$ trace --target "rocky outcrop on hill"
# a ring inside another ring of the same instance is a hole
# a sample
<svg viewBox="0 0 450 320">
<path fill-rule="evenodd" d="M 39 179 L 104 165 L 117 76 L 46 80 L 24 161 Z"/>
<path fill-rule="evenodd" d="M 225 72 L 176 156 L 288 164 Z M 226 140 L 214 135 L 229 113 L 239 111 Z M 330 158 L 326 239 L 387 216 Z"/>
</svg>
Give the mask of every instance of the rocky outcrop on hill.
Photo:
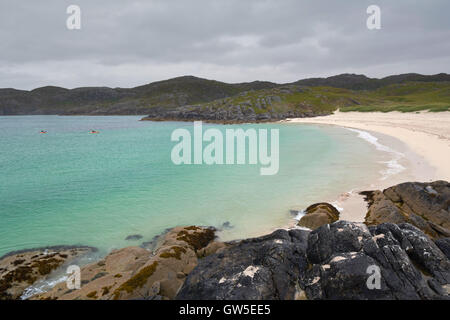
<svg viewBox="0 0 450 320">
<path fill-rule="evenodd" d="M 328 224 L 335 222 L 339 220 L 339 212 L 333 205 L 326 203 L 317 203 L 308 207 L 305 211 L 305 215 L 299 220 L 298 225 L 299 226 L 305 227 L 313 230 L 323 225 Z"/>
<path fill-rule="evenodd" d="M 215 252 L 226 245 L 214 242 L 215 233 L 214 229 L 191 226 L 189 227 L 177 227 L 172 229 L 167 233 L 155 252 L 139 247 L 129 247 L 114 251 L 100 261 L 86 266 L 81 269 L 81 288 L 76 290 L 68 290 L 65 283 L 61 283 L 48 292 L 33 297 L 32 299 L 49 299 L 68 300 L 79 299 L 102 300 L 170 299 L 174 298 L 185 279 L 186 275 L 190 273 L 197 264 L 199 258 Z"/>
<path fill-rule="evenodd" d="M 269 235 L 258 238 L 244 240 L 231 245 L 220 252 L 202 259 L 198 266 L 191 272 L 176 298 L 181 299 L 247 299 L 251 300 L 270 299 L 294 299 L 299 291 L 299 279 L 304 276 L 307 266 L 305 253 L 309 231 L 303 230 L 278 230 Z"/>
<path fill-rule="evenodd" d="M 326 115 L 330 113 L 299 112 L 289 111 L 284 113 L 268 112 L 258 114 L 251 108 L 247 108 L 237 105 L 232 107 L 229 109 L 221 109 L 217 110 L 211 109 L 203 109 L 198 106 L 190 106 L 180 107 L 176 109 L 169 110 L 165 109 L 155 109 L 149 112 L 149 115 L 143 118 L 144 121 L 200 121 L 220 123 L 238 123 L 261 122 L 270 122 L 282 120 L 289 118 L 300 118 Z"/>
<path fill-rule="evenodd" d="M 26 288 L 37 281 L 44 279 L 55 270 L 63 266 L 72 261 L 76 258 L 88 253 L 96 249 L 88 247 L 78 247 L 62 246 L 60 247 L 51 247 L 39 249 L 33 249 L 9 254 L 0 258 L 0 300 L 5 300 L 18 299 L 23 293 Z"/>
<path fill-rule="evenodd" d="M 436 181 L 429 183 L 407 182 L 386 189 L 382 191 L 371 191 L 363 192 L 368 202 L 368 211 L 364 221 L 368 225 L 376 225 L 384 222 L 399 223 L 407 222 L 417 227 L 432 238 L 450 237 L 450 183 L 443 181 Z"/>
<path fill-rule="evenodd" d="M 441 250 L 425 235 L 418 229 L 408 224 L 384 224 L 368 228 L 365 224 L 340 221 L 330 224 L 324 225 L 311 232 L 304 230 L 279 230 L 268 236 L 245 240 L 225 248 L 219 253 L 207 257 L 190 273 L 176 298 L 181 299 L 449 299 L 448 292 L 450 288 L 450 262 Z M 379 287 L 375 278 L 379 273 Z"/>
<path fill-rule="evenodd" d="M 280 98 L 279 96 L 263 97 L 254 102 L 250 101 L 245 101 L 238 103 L 226 100 L 215 102 L 220 105 L 190 105 L 173 108 L 152 108 L 142 120 L 155 121 L 200 121 L 222 123 L 234 123 L 265 122 L 277 121 L 289 118 L 296 118 L 311 117 L 330 114 L 332 112 L 319 111 L 315 111 L 313 107 L 307 105 L 296 108 L 291 108 L 287 110 L 278 110 L 271 105 Z"/>
</svg>

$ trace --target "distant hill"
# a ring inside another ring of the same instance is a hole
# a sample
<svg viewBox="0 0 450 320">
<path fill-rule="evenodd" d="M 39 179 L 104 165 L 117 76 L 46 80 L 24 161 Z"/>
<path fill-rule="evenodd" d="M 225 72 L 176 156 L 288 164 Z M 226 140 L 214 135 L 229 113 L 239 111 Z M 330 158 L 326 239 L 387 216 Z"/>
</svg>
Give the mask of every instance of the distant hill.
<svg viewBox="0 0 450 320">
<path fill-rule="evenodd" d="M 436 75 L 404 74 L 377 79 L 369 78 L 363 75 L 343 74 L 331 77 L 306 79 L 287 84 L 257 81 L 246 83 L 232 84 L 189 76 L 184 76 L 131 88 L 85 87 L 70 89 L 52 86 L 41 87 L 30 91 L 7 88 L 0 90 L 0 115 L 50 114 L 71 115 L 77 114 L 90 115 L 148 115 L 151 120 L 182 120 L 201 119 L 215 121 L 267 121 L 288 116 L 311 116 L 330 113 L 337 108 L 348 109 L 368 108 L 381 105 L 386 106 L 394 101 L 382 95 L 392 95 L 388 90 L 382 91 L 383 88 L 407 84 L 411 89 L 433 91 L 431 84 L 444 87 L 438 101 L 431 95 L 421 94 L 420 104 L 432 102 L 432 106 L 442 110 L 447 105 L 448 93 L 446 85 L 450 82 L 450 75 L 442 73 Z M 395 103 L 401 102 L 404 97 L 400 96 Z"/>
<path fill-rule="evenodd" d="M 0 89 L 0 115 L 37 114 L 120 114 L 146 114 L 151 107 L 164 107 L 171 108 L 191 104 L 206 102 L 235 95 L 243 91 L 256 90 L 277 87 L 275 83 L 257 81 L 249 83 L 229 84 L 217 81 L 198 78 L 191 76 L 185 76 L 162 81 L 154 82 L 146 85 L 130 88 L 86 87 L 70 89 L 49 86 L 35 89 L 30 91 L 11 89 Z"/>
<path fill-rule="evenodd" d="M 326 78 L 313 78 L 300 80 L 293 83 L 293 84 L 307 86 L 325 86 L 355 90 L 372 90 L 380 88 L 384 86 L 409 82 L 435 82 L 450 81 L 450 75 L 448 74 L 442 73 L 434 75 L 424 75 L 413 73 L 407 73 L 409 74 L 394 75 L 379 79 L 366 77 L 365 75 L 349 74 L 344 74 L 333 76 Z"/>
<path fill-rule="evenodd" d="M 434 112 L 450 110 L 450 82 L 404 82 L 384 86 L 371 90 L 352 90 L 327 86 L 308 87 L 290 84 L 262 90 L 246 91 L 234 96 L 196 105 L 182 106 L 174 109 L 162 108 L 153 108 L 144 120 L 183 120 L 187 121 L 198 120 L 225 123 L 256 122 L 272 121 L 296 117 L 309 117 L 329 114 L 338 109 L 344 112 L 349 111 L 380 111 L 385 112 L 392 111 L 413 112 L 423 110 L 429 110 Z"/>
</svg>

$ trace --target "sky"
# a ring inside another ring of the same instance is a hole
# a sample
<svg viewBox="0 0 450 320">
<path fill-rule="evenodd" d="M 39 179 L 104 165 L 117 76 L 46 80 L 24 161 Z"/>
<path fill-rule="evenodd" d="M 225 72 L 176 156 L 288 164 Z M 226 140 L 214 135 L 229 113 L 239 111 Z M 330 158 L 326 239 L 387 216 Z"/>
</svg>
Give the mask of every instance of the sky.
<svg viewBox="0 0 450 320">
<path fill-rule="evenodd" d="M 86 86 L 132 87 L 184 75 L 190 75 L 232 83 L 260 80 L 285 83 L 311 77 L 325 77 L 343 73 L 356 73 L 378 78 L 394 74 L 414 72 L 423 74 L 450 73 L 450 0 L 198 0 L 23 0 L 0 0 L 0 88 L 30 89 L 50 85 L 72 88 Z M 65 24 L 70 15 L 66 12 L 68 5 L 78 5 L 81 10 L 81 30 L 69 30 Z M 369 15 L 366 11 L 369 5 L 378 5 L 381 11 L 381 29 L 368 30 L 366 23 Z"/>
</svg>

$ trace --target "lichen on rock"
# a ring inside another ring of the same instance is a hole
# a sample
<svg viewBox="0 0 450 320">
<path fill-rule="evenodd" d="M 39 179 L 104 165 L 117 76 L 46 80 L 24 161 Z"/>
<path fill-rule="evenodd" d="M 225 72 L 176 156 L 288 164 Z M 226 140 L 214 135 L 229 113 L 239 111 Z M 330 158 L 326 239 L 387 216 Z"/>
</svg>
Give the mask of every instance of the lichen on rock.
<svg viewBox="0 0 450 320">
<path fill-rule="evenodd" d="M 299 220 L 298 225 L 313 230 L 325 224 L 333 223 L 339 219 L 339 211 L 332 205 L 328 203 L 317 203 L 308 207 L 305 211 L 305 215 Z"/>
</svg>

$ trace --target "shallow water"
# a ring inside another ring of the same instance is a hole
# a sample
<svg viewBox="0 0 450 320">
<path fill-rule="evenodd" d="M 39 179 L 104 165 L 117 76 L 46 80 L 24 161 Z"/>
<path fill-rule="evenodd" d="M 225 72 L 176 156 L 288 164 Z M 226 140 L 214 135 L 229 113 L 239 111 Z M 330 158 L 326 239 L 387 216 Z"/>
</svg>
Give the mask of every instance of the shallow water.
<svg viewBox="0 0 450 320">
<path fill-rule="evenodd" d="M 310 125 L 260 124 L 226 126 L 204 124 L 204 129 L 213 126 L 221 130 L 225 128 L 276 128 L 280 130 L 280 170 L 275 176 L 260 176 L 259 165 L 174 165 L 170 157 L 172 148 L 176 143 L 170 140 L 172 130 L 183 127 L 192 130 L 192 123 L 162 122 L 143 122 L 134 116 L 112 116 L 98 117 L 76 116 L 67 117 L 51 116 L 2 116 L 0 122 L 0 255 L 13 250 L 51 245 L 76 244 L 95 246 L 105 253 L 112 249 L 148 241 L 168 228 L 178 225 L 211 225 L 221 228 L 226 221 L 232 226 L 219 233 L 222 239 L 235 239 L 257 235 L 274 228 L 285 226 L 292 218 L 289 209 L 302 209 L 312 203 L 329 199 L 379 176 L 381 153 L 375 146 L 358 137 L 358 133 L 341 128 Z M 144 238 L 134 241 L 125 241 L 126 236 L 140 233 Z M 88 134 L 91 129 L 99 130 L 101 134 Z M 48 134 L 38 134 L 42 130 L 47 130 Z"/>
</svg>

